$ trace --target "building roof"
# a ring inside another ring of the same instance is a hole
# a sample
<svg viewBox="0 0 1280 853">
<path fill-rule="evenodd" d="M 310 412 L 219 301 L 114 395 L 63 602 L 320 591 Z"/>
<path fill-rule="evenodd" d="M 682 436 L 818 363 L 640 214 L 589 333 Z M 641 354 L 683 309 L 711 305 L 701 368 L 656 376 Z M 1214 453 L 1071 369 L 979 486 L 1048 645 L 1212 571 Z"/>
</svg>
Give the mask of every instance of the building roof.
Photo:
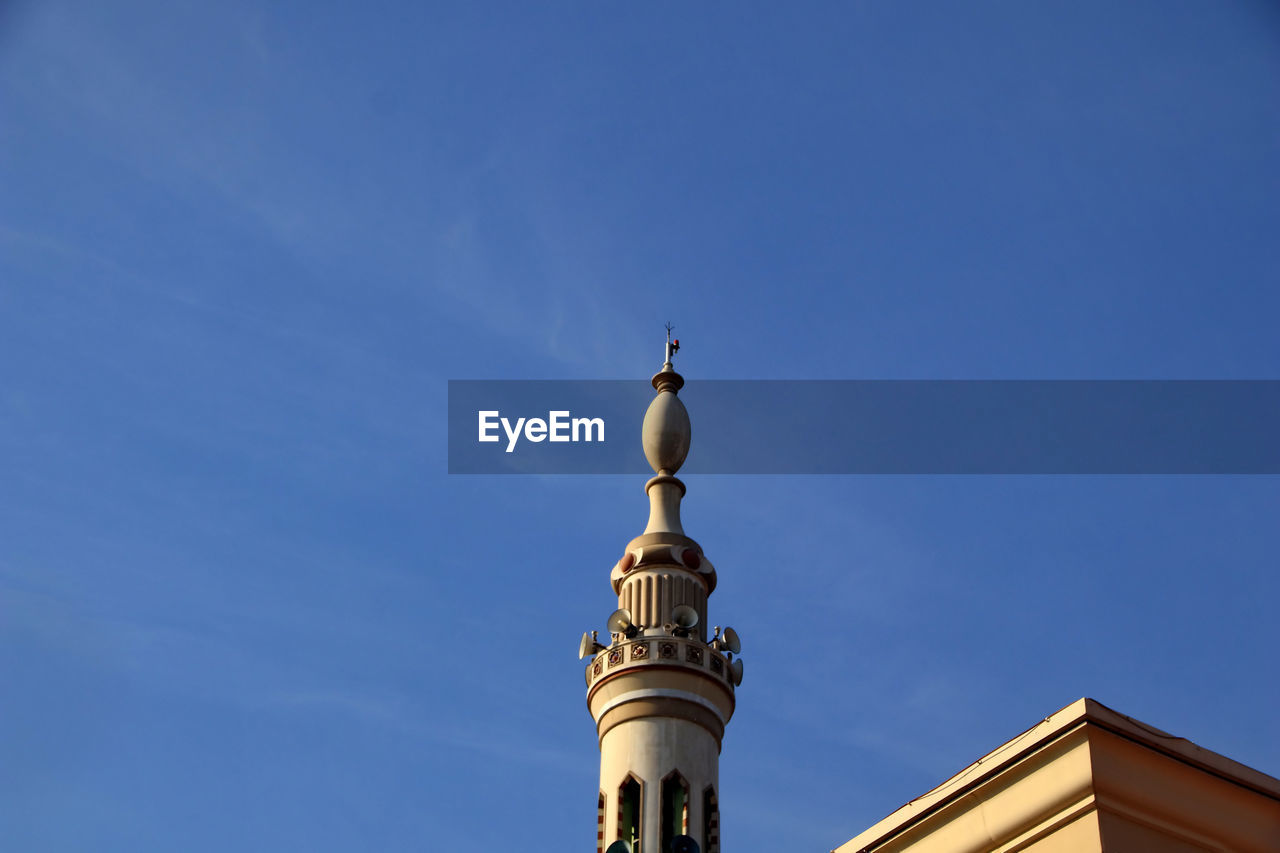
<svg viewBox="0 0 1280 853">
<path fill-rule="evenodd" d="M 1059 832 L 1070 832 L 1076 840 L 1063 849 L 1101 849 L 1103 836 L 1131 839 L 1142 849 L 1199 849 L 1280 850 L 1280 780 L 1122 714 L 1085 697 L 1056 712 L 973 763 L 938 786 L 900 808 L 837 849 L 834 853 L 1027 850 Z"/>
</svg>

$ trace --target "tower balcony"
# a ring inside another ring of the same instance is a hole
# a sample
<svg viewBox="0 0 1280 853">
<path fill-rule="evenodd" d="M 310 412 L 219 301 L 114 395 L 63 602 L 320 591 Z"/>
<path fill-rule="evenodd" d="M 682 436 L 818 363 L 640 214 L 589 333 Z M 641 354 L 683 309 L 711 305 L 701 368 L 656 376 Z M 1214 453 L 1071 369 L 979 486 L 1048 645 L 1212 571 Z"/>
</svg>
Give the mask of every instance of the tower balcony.
<svg viewBox="0 0 1280 853">
<path fill-rule="evenodd" d="M 598 653 L 586 667 L 587 699 L 601 739 L 613 725 L 643 716 L 666 716 L 689 720 L 710 731 L 718 744 L 735 707 L 734 671 L 727 656 L 695 638 L 676 637 L 664 632 L 659 635 L 640 636 L 620 640 Z"/>
</svg>

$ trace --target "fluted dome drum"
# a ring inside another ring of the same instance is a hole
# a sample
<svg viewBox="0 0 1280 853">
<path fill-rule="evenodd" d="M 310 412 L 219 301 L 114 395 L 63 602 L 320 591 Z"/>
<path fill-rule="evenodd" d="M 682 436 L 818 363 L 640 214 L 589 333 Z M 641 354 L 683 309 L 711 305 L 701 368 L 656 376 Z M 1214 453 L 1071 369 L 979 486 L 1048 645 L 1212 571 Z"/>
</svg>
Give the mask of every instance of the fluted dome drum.
<svg viewBox="0 0 1280 853">
<path fill-rule="evenodd" d="M 668 390 L 664 390 L 656 396 L 647 409 L 642 426 L 642 443 L 646 458 L 655 472 L 673 474 L 680 468 L 688 454 L 691 438 L 691 425 L 687 410 L 676 394 Z"/>
</svg>

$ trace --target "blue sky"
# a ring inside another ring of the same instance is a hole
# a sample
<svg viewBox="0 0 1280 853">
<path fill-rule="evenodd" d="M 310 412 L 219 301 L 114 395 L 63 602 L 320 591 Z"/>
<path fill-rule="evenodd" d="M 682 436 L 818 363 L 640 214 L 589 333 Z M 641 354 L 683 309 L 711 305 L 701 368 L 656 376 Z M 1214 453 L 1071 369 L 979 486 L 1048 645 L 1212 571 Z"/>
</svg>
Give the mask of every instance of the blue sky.
<svg viewBox="0 0 1280 853">
<path fill-rule="evenodd" d="M 11 3 L 0 6 L 0 497 L 0 823 L 15 850 L 435 850 L 451 845 L 586 849 L 594 837 L 597 754 L 575 643 L 613 609 L 607 571 L 644 522 L 643 477 L 448 477 L 445 393 L 448 378 L 643 379 L 657 369 L 665 320 L 676 322 L 697 446 L 697 380 L 771 378 L 1279 378 L 1280 14 L 1270 2 L 925 2 L 625 4 Z M 689 477 L 684 521 L 721 572 L 711 620 L 740 630 L 747 670 L 722 757 L 723 838 L 731 851 L 827 850 L 1082 694 L 1272 774 L 1280 773 L 1280 684 L 1274 664 L 1280 481 L 1259 477 Z"/>
</svg>

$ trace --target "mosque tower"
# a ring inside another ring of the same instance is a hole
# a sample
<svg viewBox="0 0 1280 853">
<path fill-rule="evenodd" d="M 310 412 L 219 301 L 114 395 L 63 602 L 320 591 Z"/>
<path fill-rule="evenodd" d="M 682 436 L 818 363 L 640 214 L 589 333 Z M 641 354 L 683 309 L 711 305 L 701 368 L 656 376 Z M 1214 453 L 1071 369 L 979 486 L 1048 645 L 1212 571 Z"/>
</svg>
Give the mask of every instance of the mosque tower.
<svg viewBox="0 0 1280 853">
<path fill-rule="evenodd" d="M 657 393 L 645 415 L 642 430 L 643 450 L 656 475 L 645 484 L 651 510 L 645 531 L 626 545 L 609 578 L 619 606 L 609 619 L 610 645 L 599 643 L 595 632 L 583 635 L 581 657 L 590 659 L 586 671 L 588 709 L 596 723 L 601 756 L 598 806 L 597 851 L 647 853 L 719 853 L 718 762 L 724 730 L 735 708 L 735 689 L 742 677 L 739 639 L 731 627 L 708 638 L 707 601 L 717 582 L 715 569 L 697 542 L 685 535 L 680 519 L 680 505 L 686 486 L 674 476 L 688 455 L 692 431 L 688 414 L 677 394 L 685 382 L 671 364 L 680 342 L 671 340 L 669 328 L 665 363 L 651 381 Z"/>
</svg>

